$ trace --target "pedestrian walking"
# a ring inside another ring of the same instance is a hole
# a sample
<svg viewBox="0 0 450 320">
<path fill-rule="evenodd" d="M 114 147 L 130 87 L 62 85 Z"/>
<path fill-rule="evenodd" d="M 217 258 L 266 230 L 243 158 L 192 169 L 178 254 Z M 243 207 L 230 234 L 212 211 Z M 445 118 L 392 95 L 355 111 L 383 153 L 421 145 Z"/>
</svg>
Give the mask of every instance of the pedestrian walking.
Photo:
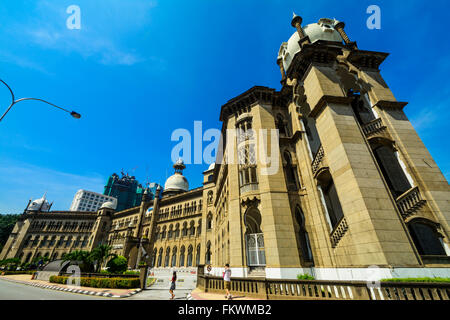
<svg viewBox="0 0 450 320">
<path fill-rule="evenodd" d="M 225 299 L 232 300 L 232 296 L 230 292 L 231 288 L 231 270 L 228 263 L 225 266 L 225 269 L 223 273 L 224 287 L 226 291 Z"/>
<path fill-rule="evenodd" d="M 171 283 L 169 291 L 171 295 L 171 300 L 173 300 L 175 298 L 174 291 L 176 288 L 176 282 L 177 278 L 176 271 L 173 271 L 172 280 L 171 278 Z"/>
</svg>

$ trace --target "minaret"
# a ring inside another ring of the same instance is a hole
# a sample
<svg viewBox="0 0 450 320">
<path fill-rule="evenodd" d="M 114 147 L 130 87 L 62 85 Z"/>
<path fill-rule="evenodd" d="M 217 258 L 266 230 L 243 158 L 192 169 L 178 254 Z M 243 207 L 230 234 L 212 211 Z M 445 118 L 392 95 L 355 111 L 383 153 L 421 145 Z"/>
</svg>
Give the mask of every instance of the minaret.
<svg viewBox="0 0 450 320">
<path fill-rule="evenodd" d="M 301 25 L 302 21 L 302 17 L 296 15 L 294 11 L 293 16 L 293 18 L 291 22 L 292 27 L 296 28 L 299 36 L 299 44 L 301 48 L 304 44 L 309 44 L 310 42 L 309 38 L 305 33 Z"/>
</svg>

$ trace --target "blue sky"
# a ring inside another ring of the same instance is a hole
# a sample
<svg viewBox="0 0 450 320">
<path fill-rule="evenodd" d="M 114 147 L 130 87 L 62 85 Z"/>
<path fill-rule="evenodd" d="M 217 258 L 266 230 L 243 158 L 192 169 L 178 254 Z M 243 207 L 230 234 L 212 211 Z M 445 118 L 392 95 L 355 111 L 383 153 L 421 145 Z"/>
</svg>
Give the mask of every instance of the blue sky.
<svg viewBox="0 0 450 320">
<path fill-rule="evenodd" d="M 449 101 L 450 43 L 448 39 L 448 18 L 449 6 L 447 1 L 338 1 L 301 1 L 275 0 L 242 1 L 103 0 L 34 0 L 2 1 L 0 9 L 0 78 L 8 82 L 18 97 L 39 97 L 80 112 L 83 119 L 76 120 L 57 110 L 35 102 L 17 104 L 0 125 L 0 213 L 20 213 L 29 198 L 39 198 L 46 190 L 48 199 L 55 202 L 53 209 L 68 209 L 74 194 L 80 188 L 102 192 L 107 176 L 124 168 L 144 183 L 147 179 L 162 183 L 172 174 L 171 151 L 175 144 L 169 139 L 176 128 L 183 128 L 193 131 L 194 121 L 203 121 L 203 129 L 220 128 L 219 109 L 226 101 L 256 85 L 280 88 L 280 77 L 276 59 L 280 44 L 288 39 L 295 30 L 289 25 L 293 11 L 302 16 L 305 24 L 316 22 L 322 16 L 345 21 L 347 34 L 364 50 L 386 51 L 391 54 L 381 67 L 383 76 L 398 100 L 410 102 L 404 110 L 446 177 L 450 178 L 449 141 L 443 137 L 450 122 Z M 69 30 L 66 26 L 66 7 L 74 4 L 81 8 L 81 30 Z M 372 4 L 379 5 L 382 15 L 381 30 L 368 30 L 366 8 Z M 185 173 L 192 187 L 200 186 L 207 164 L 189 165 Z M 10 99 L 5 88 L 0 88 L 0 109 L 5 110 Z"/>
</svg>

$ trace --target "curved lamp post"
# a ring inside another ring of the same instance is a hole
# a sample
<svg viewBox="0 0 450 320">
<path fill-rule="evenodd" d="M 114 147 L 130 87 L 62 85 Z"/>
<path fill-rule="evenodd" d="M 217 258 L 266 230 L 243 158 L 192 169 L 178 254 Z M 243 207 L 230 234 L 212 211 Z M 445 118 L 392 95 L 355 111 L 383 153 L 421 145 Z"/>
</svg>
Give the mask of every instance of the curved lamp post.
<svg viewBox="0 0 450 320">
<path fill-rule="evenodd" d="M 74 118 L 79 120 L 82 116 L 78 113 L 74 111 L 70 111 L 60 107 L 54 104 L 49 102 L 42 99 L 34 98 L 23 98 L 16 100 L 14 94 L 12 90 L 8 85 L 7 83 L 0 79 L 0 82 L 4 84 L 8 89 L 11 93 L 12 101 L 10 105 L 5 112 L 0 118 L 0 123 L 6 115 L 14 105 L 22 101 L 31 100 L 33 100 L 43 102 L 49 105 L 59 109 L 68 113 Z"/>
</svg>

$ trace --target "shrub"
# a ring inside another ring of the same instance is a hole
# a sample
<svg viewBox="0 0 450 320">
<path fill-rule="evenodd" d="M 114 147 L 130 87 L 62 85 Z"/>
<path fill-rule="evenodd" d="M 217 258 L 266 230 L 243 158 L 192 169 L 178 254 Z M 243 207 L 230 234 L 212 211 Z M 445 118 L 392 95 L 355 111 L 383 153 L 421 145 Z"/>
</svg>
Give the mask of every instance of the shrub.
<svg viewBox="0 0 450 320">
<path fill-rule="evenodd" d="M 124 275 L 140 275 L 140 271 L 126 270 L 128 271 L 123 272 Z"/>
<path fill-rule="evenodd" d="M 126 258 L 122 256 L 117 256 L 109 261 L 107 264 L 107 268 L 108 272 L 113 273 L 122 273 L 126 271 L 127 269 L 128 262 Z"/>
<path fill-rule="evenodd" d="M 307 274 L 298 274 L 297 277 L 298 280 L 314 280 L 316 279 L 312 276 Z"/>
<path fill-rule="evenodd" d="M 80 277 L 80 286 L 88 287 L 101 288 L 114 288 L 123 289 L 138 288 L 140 285 L 140 280 L 137 278 L 94 278 Z M 67 279 L 70 277 L 62 276 L 51 276 L 49 280 L 52 283 L 63 284 L 67 284 Z"/>
</svg>

